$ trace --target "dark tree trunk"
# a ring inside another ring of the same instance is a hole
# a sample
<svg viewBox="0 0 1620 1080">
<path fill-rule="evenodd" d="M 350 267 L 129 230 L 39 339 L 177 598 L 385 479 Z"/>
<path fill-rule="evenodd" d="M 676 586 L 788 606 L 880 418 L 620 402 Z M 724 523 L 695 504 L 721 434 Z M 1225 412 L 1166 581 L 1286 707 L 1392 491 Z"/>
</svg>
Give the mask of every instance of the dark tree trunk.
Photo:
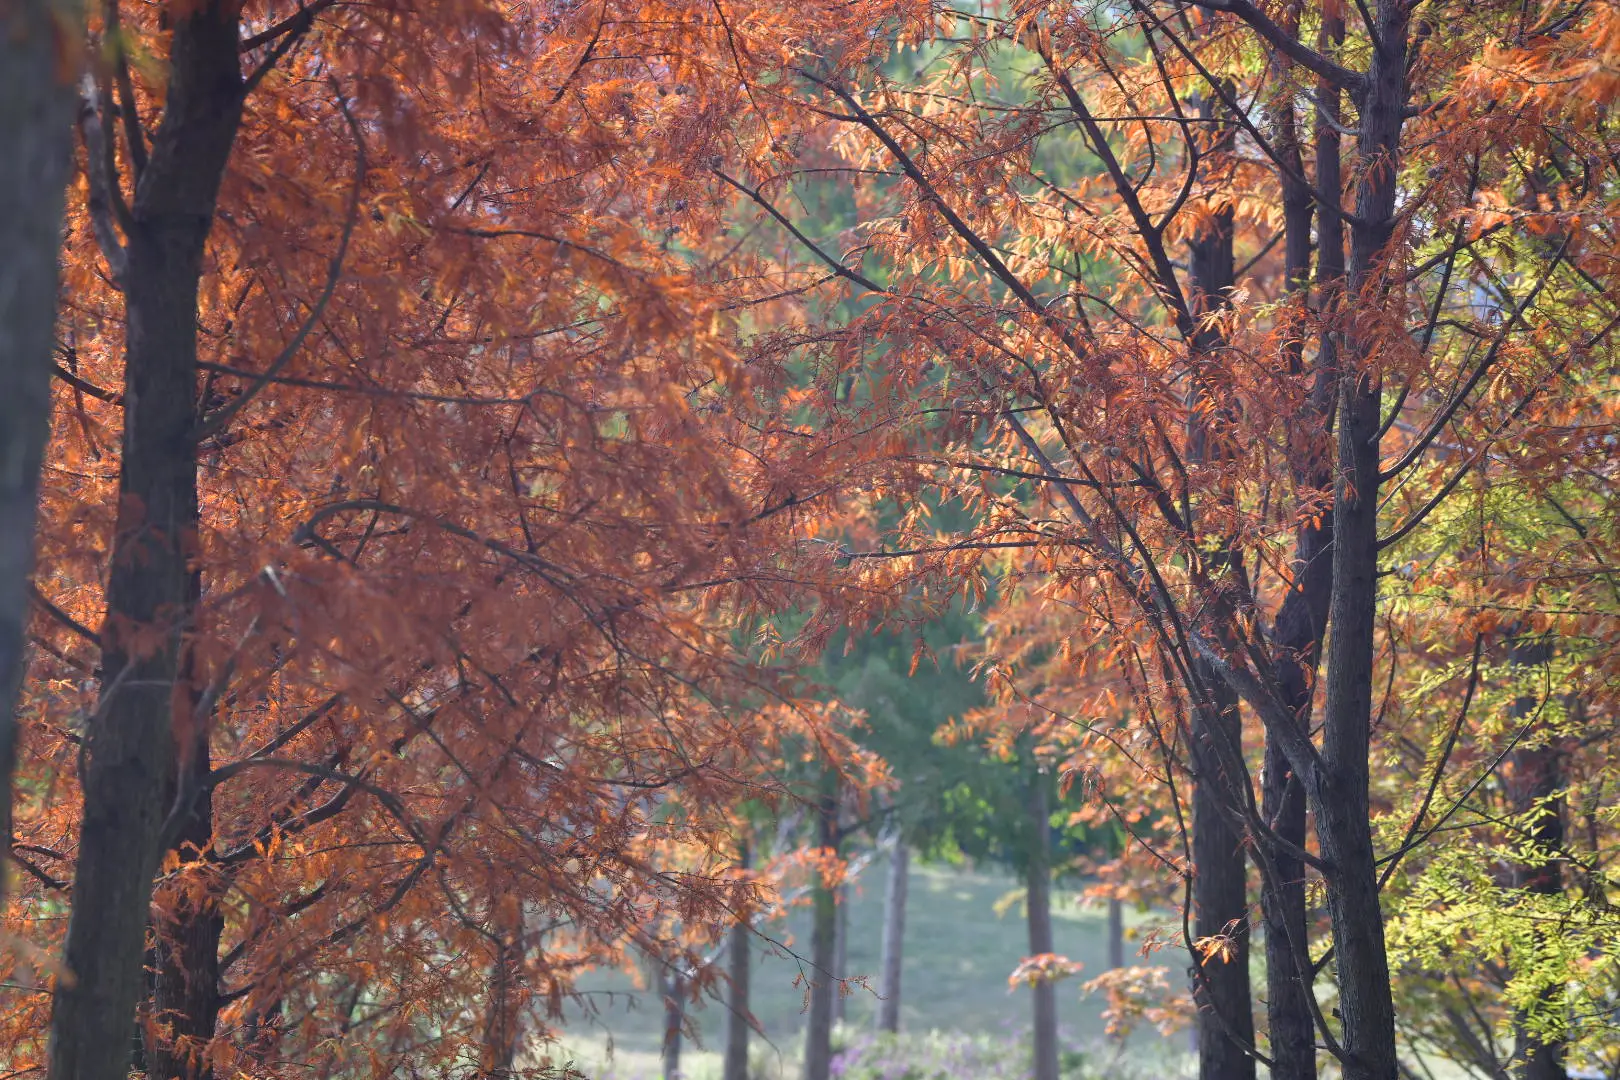
<svg viewBox="0 0 1620 1080">
<path fill-rule="evenodd" d="M 1116 896 L 1109 896 L 1107 903 L 1107 961 L 1110 970 L 1116 970 L 1125 966 L 1123 902 Z"/>
<path fill-rule="evenodd" d="M 818 881 L 814 890 L 809 1007 L 805 1044 L 803 1080 L 829 1080 L 831 1061 L 831 1031 L 834 995 L 840 992 L 834 981 L 837 910 L 835 890 Z M 840 842 L 836 776 L 829 771 L 823 781 L 818 806 L 818 845 L 825 851 L 836 853 Z"/>
<path fill-rule="evenodd" d="M 1267 738 L 1262 775 L 1262 813 L 1277 841 L 1264 843 L 1265 870 L 1262 897 L 1267 967 L 1267 1018 L 1272 1080 L 1314 1080 L 1317 1074 L 1304 862 L 1298 854 L 1307 845 L 1307 805 L 1304 785 L 1276 738 Z M 1308 732 L 1332 590 L 1332 508 L 1312 518 L 1303 502 L 1296 537 L 1292 587 L 1285 597 L 1274 627 L 1275 664 L 1282 700 L 1300 732 Z M 1319 238 L 1318 277 L 1320 306 L 1330 310 L 1342 286 L 1344 262 L 1341 220 L 1334 212 L 1314 213 L 1314 197 L 1304 181 L 1304 155 L 1293 101 L 1278 104 L 1276 115 L 1284 208 L 1285 286 L 1303 324 L 1310 280 L 1313 217 Z M 1314 382 L 1289 437 L 1290 467 L 1295 490 L 1302 496 L 1329 489 L 1332 481 L 1328 423 L 1332 395 L 1336 392 L 1336 341 L 1326 333 L 1319 339 Z M 1342 186 L 1338 132 L 1329 122 L 1318 123 L 1315 174 L 1320 188 L 1333 197 Z M 1289 369 L 1303 375 L 1303 333 L 1289 335 Z M 1337 121 L 1339 94 L 1324 82 L 1317 87 L 1325 112 Z M 1340 20 L 1328 18 L 1323 31 L 1324 45 L 1343 35 Z"/>
<path fill-rule="evenodd" d="M 17 0 L 0 11 L 0 161 L 0 379 L 0 833 L 9 852 L 12 829 L 10 789 L 16 742 L 15 708 L 23 675 L 39 482 L 51 410 L 50 387 L 65 190 L 71 157 L 75 87 L 61 77 L 59 33 L 71 33 L 82 17 L 76 6 L 40 0 Z"/>
<path fill-rule="evenodd" d="M 1037 773 L 1032 776 L 1030 799 L 1030 823 L 1033 833 L 1026 872 L 1028 948 L 1032 956 L 1055 952 L 1051 910 L 1051 862 L 1048 794 L 1044 774 Z M 1032 985 L 1034 1080 L 1059 1080 L 1056 988 L 1054 982 L 1042 979 Z"/>
<path fill-rule="evenodd" d="M 687 1000 L 687 981 L 679 972 L 667 969 L 659 976 L 664 1006 L 664 1029 L 661 1056 L 663 1080 L 677 1080 L 680 1075 L 680 1065 Z"/>
<path fill-rule="evenodd" d="M 886 892 L 881 965 L 881 998 L 877 1021 L 877 1030 L 898 1033 L 900 1024 L 905 915 L 909 872 L 909 849 L 903 837 L 897 831 L 891 848 L 889 872 Z"/>
<path fill-rule="evenodd" d="M 726 1042 L 722 1080 L 748 1080 L 748 1067 L 751 1018 L 750 999 L 750 931 L 749 914 L 741 911 L 730 932 L 728 946 L 728 969 L 729 983 L 727 1001 Z M 746 870 L 750 864 L 750 851 L 746 838 L 740 845 L 739 866 Z"/>
<path fill-rule="evenodd" d="M 1227 775 L 1239 747 L 1241 719 L 1235 695 L 1211 676 L 1208 684 L 1213 701 L 1194 711 L 1195 760 L 1199 775 L 1193 791 L 1193 928 L 1196 939 L 1225 938 L 1225 944 L 1219 952 L 1192 949 L 1194 999 L 1197 1006 L 1199 1080 L 1252 1080 L 1256 1071 L 1251 1051 L 1254 1036 L 1249 967 L 1250 936 L 1248 920 L 1246 869 L 1242 838 L 1234 823 L 1232 808 L 1240 778 Z"/>
<path fill-rule="evenodd" d="M 1191 955 L 1197 1018 L 1200 1080 L 1253 1080 L 1255 1069 L 1251 1050 L 1254 1039 L 1249 968 L 1250 943 L 1245 854 L 1236 814 L 1248 781 L 1242 770 L 1241 717 L 1236 696 L 1210 666 L 1199 666 L 1200 698 L 1192 711 L 1193 801 L 1193 884 L 1194 928 L 1197 939 L 1225 938 L 1229 945 L 1218 955 L 1203 956 L 1195 947 Z M 1233 215 L 1230 207 L 1216 211 L 1206 229 L 1188 243 L 1191 299 L 1195 321 L 1225 306 L 1235 282 Z M 1188 465 L 1201 465 L 1226 456 L 1221 428 L 1229 418 L 1229 410 L 1222 405 L 1213 424 L 1199 408 L 1189 423 Z M 1219 402 L 1221 396 L 1202 373 L 1225 343 L 1218 329 L 1200 322 L 1194 336 L 1195 403 Z M 1230 125 L 1218 125 L 1213 151 L 1229 153 L 1233 144 Z M 1211 558 L 1210 576 L 1220 578 L 1228 573 L 1229 556 L 1223 551 Z M 1199 101 L 1200 114 L 1209 119 L 1217 115 L 1213 102 Z"/>
<path fill-rule="evenodd" d="M 1369 778 L 1377 583 L 1381 384 L 1373 369 L 1380 346 L 1372 312 L 1357 312 L 1348 323 L 1349 348 L 1339 382 L 1334 530 L 1334 562 L 1320 776 L 1312 793 L 1321 853 L 1327 865 L 1327 902 L 1333 930 L 1346 1080 L 1395 1080 L 1398 1071 L 1392 996 L 1370 823 Z M 1401 133 L 1407 96 L 1406 75 L 1409 13 L 1405 2 L 1379 4 L 1377 37 L 1361 101 L 1356 221 L 1352 226 L 1346 300 L 1349 304 L 1383 307 L 1383 288 L 1376 279 L 1379 260 L 1392 237 Z"/>
<path fill-rule="evenodd" d="M 145 1069 L 150 1080 L 214 1080 L 205 1052 L 216 1031 L 219 1008 L 219 949 L 224 922 L 211 881 L 191 889 L 184 880 L 175 882 L 171 903 L 159 905 L 163 914 L 154 913 L 150 1013 L 160 1035 L 145 1048 Z M 211 765 L 206 726 L 193 723 L 193 738 L 181 766 L 180 788 L 197 792 L 191 813 L 172 848 L 181 860 L 196 860 L 209 852 L 213 829 L 211 796 L 205 785 Z M 206 861 L 189 869 L 186 874 L 211 874 Z"/>
<path fill-rule="evenodd" d="M 1529 816 L 1528 840 L 1536 858 L 1513 866 L 1513 887 L 1536 896 L 1559 896 L 1564 890 L 1562 858 L 1565 843 L 1564 766 L 1560 738 L 1545 732 L 1530 733 L 1508 757 L 1509 793 L 1514 813 Z M 1567 1080 L 1565 1044 L 1560 1040 L 1544 1040 L 1529 1029 L 1521 1018 L 1515 1018 L 1515 1056 L 1518 1080 Z M 1542 637 L 1515 639 L 1511 649 L 1511 662 L 1521 675 L 1534 678 L 1534 670 L 1543 667 L 1553 655 L 1551 639 Z M 1523 693 L 1514 702 L 1513 715 L 1526 723 L 1545 705 L 1539 694 Z M 1542 995 L 1550 1004 L 1562 996 L 1562 986 L 1548 986 Z"/>
<path fill-rule="evenodd" d="M 496 899 L 491 904 L 494 915 L 492 920 L 493 946 L 482 1068 L 482 1076 L 491 1080 L 509 1080 L 517 1075 L 522 1004 L 522 975 L 526 952 L 524 916 L 520 905 L 507 905 Z"/>
<path fill-rule="evenodd" d="M 1341 393 L 1339 416 L 1339 473 L 1335 498 L 1335 549 L 1325 715 L 1320 774 L 1313 799 L 1321 852 L 1327 866 L 1327 893 L 1339 987 L 1345 1080 L 1396 1080 L 1393 1012 L 1370 819 L 1369 758 L 1377 579 L 1377 523 L 1379 394 L 1369 379 L 1351 375 Z"/>
<path fill-rule="evenodd" d="M 75 978 L 57 982 L 48 1059 L 50 1080 L 124 1080 L 130 1059 L 131 1027 L 142 988 L 142 960 L 154 873 L 161 855 L 168 797 L 180 776 L 175 745 L 188 745 L 200 718 L 187 653 L 200 586 L 193 560 L 198 538 L 197 460 L 195 450 L 197 293 L 218 187 L 239 124 L 243 86 L 238 57 L 238 7 L 212 2 L 190 11 L 174 25 L 164 113 L 131 207 L 127 254 L 125 416 L 119 503 L 102 630 L 101 695 L 87 728 L 83 823 L 64 961 Z"/>
</svg>

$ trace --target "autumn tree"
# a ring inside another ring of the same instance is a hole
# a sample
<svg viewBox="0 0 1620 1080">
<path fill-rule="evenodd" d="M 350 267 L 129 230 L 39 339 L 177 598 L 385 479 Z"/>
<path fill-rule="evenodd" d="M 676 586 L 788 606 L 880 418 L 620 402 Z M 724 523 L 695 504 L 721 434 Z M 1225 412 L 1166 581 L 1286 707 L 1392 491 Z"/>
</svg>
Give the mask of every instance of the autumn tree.
<svg viewBox="0 0 1620 1080">
<path fill-rule="evenodd" d="M 183 1077 L 477 1065 L 484 1076 L 542 1067 L 524 1031 L 558 1010 L 579 971 L 644 953 L 691 961 L 754 890 L 730 874 L 730 805 L 776 786 L 782 748 L 810 744 L 855 787 L 866 781 L 832 719 L 734 646 L 736 622 L 782 605 L 774 554 L 804 531 L 793 435 L 761 428 L 727 332 L 764 290 L 717 287 L 714 255 L 680 241 L 708 233 L 716 207 L 687 181 L 757 123 L 738 98 L 731 28 L 679 5 L 608 12 L 548 6 L 204 5 L 96 12 L 58 323 L 57 416 L 43 504 L 33 665 L 23 691 L 26 790 L 12 851 L 30 875 L 12 925 L 63 965 L 14 952 L 4 1006 L 8 1061 L 61 1078 Z M 650 72 L 634 56 L 650 23 L 679 63 Z M 750 32 L 769 42 L 780 16 L 765 9 Z"/>
<path fill-rule="evenodd" d="M 1377 702 L 1406 645 L 1384 632 L 1390 552 L 1420 539 L 1465 481 L 1506 444 L 1565 440 L 1573 404 L 1582 430 L 1608 431 L 1608 413 L 1571 389 L 1574 374 L 1603 355 L 1612 328 L 1608 136 L 1598 119 L 1611 21 L 1607 9 L 1415 8 L 1398 0 L 1347 11 L 1245 4 L 1012 5 L 987 11 L 887 9 L 895 53 L 865 64 L 828 49 L 767 89 L 801 131 L 765 169 L 716 175 L 797 247 L 784 288 L 833 290 L 861 301 L 853 315 L 805 305 L 799 325 L 757 342 L 758 364 L 788 350 L 814 360 L 828 446 L 873 434 L 873 462 L 847 485 L 872 499 L 938 491 L 975 509 L 977 528 L 946 531 L 919 509 L 859 551 L 862 596 L 926 579 L 981 593 L 987 565 L 1012 565 L 1040 593 L 1046 618 L 1073 618 L 1075 634 L 1112 634 L 1140 716 L 1196 803 L 1193 843 L 1228 821 L 1257 872 L 1268 934 L 1268 1045 L 1249 1038 L 1249 994 L 1223 965 L 1240 965 L 1247 921 L 1202 918 L 1186 945 L 1220 1055 L 1204 1055 L 1205 1076 L 1246 1074 L 1250 1056 L 1286 1077 L 1314 1076 L 1319 1041 L 1349 1077 L 1395 1077 L 1397 1044 L 1381 889 L 1393 852 L 1374 846 Z M 852 183 L 859 221 L 831 235 L 792 202 L 796 183 L 831 170 Z M 1176 867 L 1191 882 L 1240 867 L 1229 842 Z M 1316 946 L 1305 900 L 1307 875 L 1321 877 L 1330 929 Z M 1239 707 L 1264 743 L 1264 777 L 1238 737 Z M 1555 105 L 1539 79 L 1566 66 L 1578 90 Z M 1318 1008 L 1317 972 L 1334 976 L 1335 1015 Z M 1051 651 L 1038 682 L 1059 685 L 1069 656 Z M 1479 291 L 1497 297 L 1493 316 L 1474 303 Z"/>
</svg>

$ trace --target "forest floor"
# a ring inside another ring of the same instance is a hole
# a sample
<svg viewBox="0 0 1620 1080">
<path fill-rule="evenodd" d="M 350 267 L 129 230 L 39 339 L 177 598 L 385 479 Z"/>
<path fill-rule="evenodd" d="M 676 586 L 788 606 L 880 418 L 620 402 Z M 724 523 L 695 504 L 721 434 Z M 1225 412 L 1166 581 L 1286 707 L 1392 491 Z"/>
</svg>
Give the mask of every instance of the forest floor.
<svg viewBox="0 0 1620 1080">
<path fill-rule="evenodd" d="M 1029 1028 L 1029 991 L 1009 989 L 1007 976 L 1028 952 L 1022 903 L 997 904 L 1018 886 L 1008 875 L 913 863 L 908 899 L 901 1030 L 920 1036 L 930 1031 L 1011 1040 Z M 656 993 L 615 972 L 587 979 L 581 988 L 592 991 L 595 1016 L 573 1006 L 563 1034 L 560 1060 L 572 1059 L 593 1080 L 657 1080 L 664 1015 Z M 1054 888 L 1055 950 L 1084 965 L 1079 978 L 1059 984 L 1059 1014 L 1064 1046 L 1099 1051 L 1105 1047 L 1101 1000 L 1083 998 L 1080 983 L 1106 969 L 1107 932 L 1104 906 L 1082 906 L 1074 900 L 1079 888 Z M 753 1037 L 755 1071 L 767 1077 L 796 1076 L 805 1001 L 803 986 L 794 986 L 801 964 L 783 948 L 769 956 L 757 940 L 752 1007 L 765 1032 Z M 839 1036 L 846 1042 L 871 1032 L 876 1011 L 886 865 L 880 858 L 867 867 L 854 886 L 848 926 L 848 973 L 870 976 L 870 990 L 858 988 L 845 1001 L 845 1020 Z M 725 1006 L 712 1000 L 693 1013 L 701 1044 L 684 1043 L 681 1073 L 689 1080 L 718 1078 L 725 1019 Z M 1163 915 L 1126 910 L 1126 963 L 1175 964 L 1169 948 L 1146 960 L 1136 956 L 1141 934 L 1160 927 Z M 808 912 L 802 907 L 762 930 L 799 955 L 808 954 Z M 1145 1046 L 1157 1053 L 1186 1045 L 1184 1034 L 1164 1041 L 1150 1028 L 1133 1039 L 1132 1053 Z"/>
</svg>

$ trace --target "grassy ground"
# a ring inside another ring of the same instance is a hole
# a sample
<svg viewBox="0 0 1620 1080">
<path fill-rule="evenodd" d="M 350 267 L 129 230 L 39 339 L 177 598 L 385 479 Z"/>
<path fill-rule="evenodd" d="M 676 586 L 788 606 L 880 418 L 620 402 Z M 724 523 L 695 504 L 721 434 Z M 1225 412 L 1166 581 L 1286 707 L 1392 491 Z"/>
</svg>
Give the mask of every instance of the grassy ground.
<svg viewBox="0 0 1620 1080">
<path fill-rule="evenodd" d="M 908 906 L 902 1006 L 902 1030 L 999 1035 L 1015 1033 L 1029 1024 L 1029 992 L 1008 990 L 1007 975 L 1028 951 L 1021 904 L 1013 904 L 999 917 L 994 907 L 1017 883 L 999 874 L 913 864 Z M 565 1059 L 571 1056 L 588 1075 L 601 1080 L 650 1080 L 658 1075 L 658 1052 L 663 1032 L 662 1010 L 655 993 L 636 990 L 629 979 L 617 974 L 600 976 L 585 985 L 590 990 L 616 992 L 610 1003 L 604 995 L 597 1015 L 587 1017 L 576 1008 L 564 1034 Z M 1102 1037 L 1099 1003 L 1080 998 L 1079 981 L 1106 969 L 1106 918 L 1102 907 L 1079 907 L 1059 888 L 1054 919 L 1056 951 L 1085 964 L 1081 979 L 1059 984 L 1060 1021 L 1066 1043 L 1088 1044 Z M 803 1015 L 804 991 L 792 985 L 800 968 L 792 955 L 758 955 L 753 984 L 754 1012 L 766 1031 L 755 1056 L 761 1074 L 793 1076 Z M 886 865 L 880 860 L 868 867 L 856 885 L 849 918 L 848 971 L 872 976 L 872 992 L 857 989 L 846 1001 L 846 1031 L 870 1031 L 875 1014 Z M 712 1001 L 693 1015 L 700 1032 L 699 1047 L 686 1044 L 682 1072 L 694 1080 L 717 1075 L 725 1011 Z M 766 926 L 766 932 L 800 954 L 808 953 L 808 913 L 800 909 L 787 920 Z M 1156 922 L 1157 917 L 1127 912 L 1127 928 Z M 1127 942 L 1127 961 L 1133 961 L 1134 946 Z"/>
</svg>

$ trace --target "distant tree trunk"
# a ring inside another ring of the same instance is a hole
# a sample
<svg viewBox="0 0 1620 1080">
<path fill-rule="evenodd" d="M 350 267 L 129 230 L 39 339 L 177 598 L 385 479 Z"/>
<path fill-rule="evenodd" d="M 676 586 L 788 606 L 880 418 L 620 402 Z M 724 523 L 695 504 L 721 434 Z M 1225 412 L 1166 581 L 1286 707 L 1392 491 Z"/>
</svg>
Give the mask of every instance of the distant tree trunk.
<svg viewBox="0 0 1620 1080">
<path fill-rule="evenodd" d="M 1031 956 L 1055 952 L 1051 912 L 1051 882 L 1050 813 L 1044 776 L 1038 773 L 1033 776 L 1029 804 L 1033 837 L 1026 870 L 1028 946 Z M 1041 979 L 1032 986 L 1034 1080 L 1058 1080 L 1059 1074 L 1057 1027 L 1056 988 L 1053 982 Z"/>
<path fill-rule="evenodd" d="M 680 1060 L 685 1019 L 687 987 L 685 978 L 681 973 L 666 967 L 660 975 L 660 985 L 664 1006 L 664 1028 L 661 1055 L 663 1080 L 677 1080 L 680 1075 Z"/>
<path fill-rule="evenodd" d="M 67 177 L 72 156 L 72 119 L 77 98 L 73 82 L 60 71 L 64 46 L 76 48 L 79 41 L 61 42 L 62 33 L 74 36 L 82 15 L 76 5 L 40 0 L 15 0 L 0 11 L 0 147 L 0 301 L 0 833 L 9 852 L 12 832 L 10 783 L 15 759 L 15 707 L 23 675 L 40 472 L 48 436 L 58 276 Z"/>
<path fill-rule="evenodd" d="M 722 1080 L 748 1080 L 749 1043 L 751 1018 L 750 999 L 751 958 L 749 940 L 750 933 L 749 912 L 741 912 L 730 932 L 728 946 L 728 1012 L 726 1024 L 726 1047 L 724 1057 Z M 746 870 L 750 864 L 750 850 L 746 838 L 740 843 L 739 866 Z"/>
<path fill-rule="evenodd" d="M 836 917 L 834 963 L 835 977 L 841 981 L 833 996 L 833 1009 L 832 1020 L 835 1025 L 843 1022 L 846 1017 L 847 996 L 843 991 L 842 980 L 848 979 L 848 949 L 850 885 L 846 882 L 835 891 Z"/>
<path fill-rule="evenodd" d="M 878 1031 L 899 1032 L 901 1005 L 905 915 L 909 872 L 909 847 L 897 830 L 892 843 L 885 906 L 881 968 L 881 999 L 878 1012 Z"/>
<path fill-rule="evenodd" d="M 1110 895 L 1107 901 L 1107 960 L 1110 971 L 1125 967 L 1123 903 L 1117 895 Z"/>
<path fill-rule="evenodd" d="M 835 891 L 819 879 L 814 889 L 811 949 L 809 1014 L 807 1023 L 802 1080 L 829 1080 L 831 1061 L 831 1031 L 834 996 L 838 989 L 834 986 L 837 910 Z M 818 846 L 826 852 L 836 853 L 840 843 L 836 775 L 829 770 L 824 777 L 818 802 Z"/>
<path fill-rule="evenodd" d="M 1560 739 L 1543 731 L 1527 735 L 1510 755 L 1508 791 L 1514 813 L 1529 816 L 1528 837 L 1535 859 L 1512 866 L 1513 887 L 1536 896 L 1558 896 L 1564 889 L 1562 858 L 1565 840 L 1564 777 L 1563 749 Z M 1519 1080 L 1568 1080 L 1565 1064 L 1566 1048 L 1561 1040 L 1545 1041 L 1529 1030 L 1522 1017 L 1515 1017 L 1515 1059 Z M 1553 656 L 1552 641 L 1546 636 L 1514 639 L 1509 659 L 1521 675 L 1532 676 L 1534 669 L 1544 666 Z M 1544 704 L 1541 695 L 1525 692 L 1516 699 L 1512 712 L 1521 722 L 1528 722 Z M 1562 987 L 1548 986 L 1543 995 L 1547 1001 L 1556 1001 Z"/>
<path fill-rule="evenodd" d="M 191 746 L 202 718 L 189 655 L 200 582 L 191 560 L 198 541 L 196 428 L 197 300 L 204 252 L 223 171 L 239 125 L 243 94 L 238 42 L 239 5 L 215 0 L 175 13 L 164 113 L 136 188 L 127 226 L 125 412 L 118 512 L 112 544 L 102 645 L 100 700 L 86 727 L 83 819 L 64 960 L 74 977 L 56 982 L 49 1051 L 49 1080 L 125 1080 L 130 1057 L 132 1024 L 142 989 L 142 963 L 153 879 L 179 773 L 176 746 Z"/>
</svg>

